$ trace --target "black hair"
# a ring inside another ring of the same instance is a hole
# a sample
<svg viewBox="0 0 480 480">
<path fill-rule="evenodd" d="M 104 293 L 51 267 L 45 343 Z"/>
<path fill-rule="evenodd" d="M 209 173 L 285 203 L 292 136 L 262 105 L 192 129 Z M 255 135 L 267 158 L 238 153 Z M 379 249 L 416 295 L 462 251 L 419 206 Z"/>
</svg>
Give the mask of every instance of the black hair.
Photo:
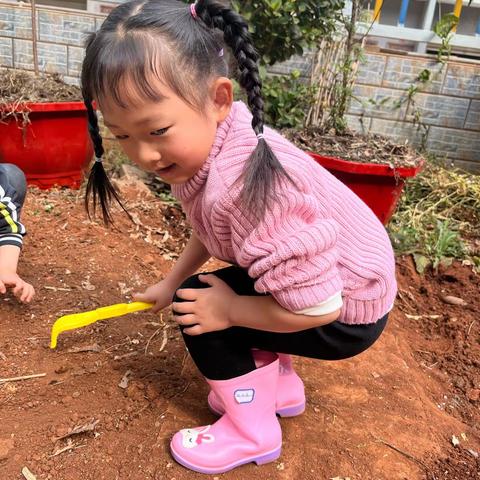
<svg viewBox="0 0 480 480">
<path fill-rule="evenodd" d="M 86 43 L 86 53 L 82 67 L 81 81 L 83 97 L 87 108 L 90 133 L 98 160 L 103 156 L 102 141 L 93 104 L 94 99 L 100 102 L 108 94 L 119 106 L 126 106 L 124 83 L 126 78 L 133 81 L 138 94 L 153 101 L 159 100 L 158 93 L 151 85 L 151 80 L 156 77 L 169 86 L 177 95 L 200 112 L 204 104 L 207 87 L 213 76 L 228 76 L 228 66 L 225 57 L 218 54 L 228 45 L 238 65 L 238 82 L 246 92 L 249 106 L 253 116 L 252 127 L 256 135 L 260 135 L 257 145 L 245 166 L 242 176 L 243 183 L 240 199 L 247 212 L 253 213 L 254 217 L 261 218 L 274 200 L 274 188 L 282 178 L 293 182 L 262 136 L 264 129 L 264 104 L 261 93 L 262 85 L 258 67 L 259 56 L 253 45 L 245 19 L 236 12 L 218 1 L 208 0 L 198 0 L 195 5 L 196 18 L 192 13 L 189 6 L 177 0 L 134 0 L 117 6 L 108 16 L 98 31 L 90 35 Z M 109 208 L 112 198 L 121 203 L 100 162 L 96 161 L 90 173 L 85 202 L 89 213 L 89 197 L 93 197 L 93 212 L 99 200 L 102 210 L 104 223 L 111 223 Z"/>
</svg>

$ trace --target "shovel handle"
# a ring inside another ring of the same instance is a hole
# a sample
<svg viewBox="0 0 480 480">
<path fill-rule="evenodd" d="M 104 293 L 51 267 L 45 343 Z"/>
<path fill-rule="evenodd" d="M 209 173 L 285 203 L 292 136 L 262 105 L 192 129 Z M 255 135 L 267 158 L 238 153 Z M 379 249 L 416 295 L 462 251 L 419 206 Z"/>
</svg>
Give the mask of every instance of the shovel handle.
<svg viewBox="0 0 480 480">
<path fill-rule="evenodd" d="M 66 315 L 57 319 L 52 328 L 50 348 L 52 349 L 56 348 L 58 335 L 62 332 L 79 328 L 89 325 L 97 321 L 112 318 L 139 311 L 151 308 L 153 304 L 141 302 L 134 302 L 130 303 L 126 303 L 113 305 L 99 308 L 95 310 L 76 314 Z"/>
</svg>

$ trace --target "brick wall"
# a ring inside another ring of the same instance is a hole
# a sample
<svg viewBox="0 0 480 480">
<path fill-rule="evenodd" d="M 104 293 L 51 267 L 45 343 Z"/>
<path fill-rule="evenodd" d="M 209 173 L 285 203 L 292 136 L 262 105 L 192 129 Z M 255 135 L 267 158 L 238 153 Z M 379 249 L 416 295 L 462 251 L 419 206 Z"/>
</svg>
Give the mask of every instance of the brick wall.
<svg viewBox="0 0 480 480">
<path fill-rule="evenodd" d="M 424 143 L 429 151 L 444 159 L 447 165 L 452 165 L 480 174 L 480 62 L 475 60 L 465 60 L 452 57 L 444 67 L 432 56 L 386 53 L 380 52 L 366 52 L 365 60 L 359 68 L 350 107 L 347 116 L 351 128 L 358 131 L 376 133 L 418 146 Z M 310 73 L 309 55 L 304 58 L 296 57 L 271 69 L 273 74 L 286 74 L 295 69 L 299 69 L 306 78 Z M 427 68 L 432 72 L 431 80 L 413 96 L 414 103 L 407 101 L 407 92 L 410 86 L 415 85 L 419 72 Z M 425 128 L 414 124 L 414 110 L 420 111 L 420 119 Z"/>
<path fill-rule="evenodd" d="M 366 53 L 365 62 L 360 66 L 354 92 L 354 97 L 347 117 L 352 128 L 390 136 L 401 142 L 407 141 L 418 146 L 423 140 L 430 151 L 443 157 L 456 166 L 480 173 L 480 62 L 452 60 L 442 68 L 433 56 L 401 55 L 379 52 Z M 39 66 L 42 71 L 57 72 L 63 75 L 67 81 L 77 84 L 83 55 L 83 44 L 85 33 L 98 29 L 105 15 L 40 6 L 37 15 L 38 55 Z M 33 70 L 31 14 L 29 6 L 0 3 L 0 65 Z M 422 121 L 427 127 L 427 135 L 413 123 L 414 107 L 408 102 L 403 102 L 399 108 L 394 108 L 395 101 L 404 101 L 407 90 L 415 81 L 419 73 L 426 67 L 433 72 L 433 79 L 425 88 L 414 96 Z M 297 68 L 308 77 L 311 57 L 307 54 L 302 58 L 296 57 L 271 69 L 271 73 L 282 74 Z"/>
<path fill-rule="evenodd" d="M 104 16 L 68 9 L 57 9 L 45 6 L 37 6 L 37 35 L 38 63 L 40 71 L 62 74 L 67 82 L 78 84 L 79 75 L 84 52 L 83 47 L 84 39 L 87 32 L 95 31 L 103 20 Z M 3 2 L 0 6 L 0 65 L 4 66 L 30 70 L 34 70 L 32 31 L 32 17 L 29 5 L 7 4 Z"/>
<path fill-rule="evenodd" d="M 367 54 L 365 63 L 361 65 L 354 91 L 355 98 L 350 107 L 351 120 L 356 123 L 361 118 L 370 132 L 382 134 L 404 141 L 408 139 L 413 144 L 420 145 L 424 132 L 413 123 L 413 111 L 419 109 L 421 122 L 427 127 L 427 134 L 423 140 L 428 151 L 447 159 L 447 163 L 472 171 L 480 173 L 480 61 L 466 61 L 452 58 L 443 68 L 433 57 L 413 55 L 400 55 L 373 52 Z M 428 68 L 433 74 L 433 80 L 413 96 L 416 107 L 407 101 L 399 108 L 394 108 L 393 99 L 407 99 L 407 90 L 415 81 L 419 73 Z M 373 98 L 376 102 L 376 106 L 369 104 L 368 100 Z"/>
</svg>

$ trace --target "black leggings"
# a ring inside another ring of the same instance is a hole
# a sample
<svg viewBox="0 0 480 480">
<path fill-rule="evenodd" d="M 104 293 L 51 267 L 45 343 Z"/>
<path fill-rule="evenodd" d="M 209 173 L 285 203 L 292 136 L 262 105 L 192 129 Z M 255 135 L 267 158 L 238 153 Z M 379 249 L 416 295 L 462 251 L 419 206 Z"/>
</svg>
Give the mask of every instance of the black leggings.
<svg viewBox="0 0 480 480">
<path fill-rule="evenodd" d="M 278 333 L 242 327 L 235 327 L 194 336 L 183 334 L 184 341 L 197 367 L 206 378 L 213 380 L 221 380 L 233 378 L 254 371 L 255 365 L 251 352 L 252 348 L 325 360 L 338 360 L 352 357 L 366 350 L 378 339 L 385 327 L 388 314 L 375 323 L 364 325 L 348 325 L 336 321 L 326 325 L 292 333 Z M 225 282 L 239 295 L 260 296 L 254 289 L 254 281 L 245 270 L 236 266 L 230 267 L 211 272 Z M 195 274 L 186 280 L 179 288 L 208 288 L 208 284 L 202 283 Z M 184 302 L 175 294 L 174 302 Z"/>
</svg>

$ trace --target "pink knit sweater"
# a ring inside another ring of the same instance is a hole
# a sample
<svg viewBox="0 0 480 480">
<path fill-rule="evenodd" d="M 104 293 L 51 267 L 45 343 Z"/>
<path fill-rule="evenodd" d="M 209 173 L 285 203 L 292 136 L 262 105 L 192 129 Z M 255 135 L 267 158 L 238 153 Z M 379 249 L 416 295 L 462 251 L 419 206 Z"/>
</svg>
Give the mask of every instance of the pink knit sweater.
<svg viewBox="0 0 480 480">
<path fill-rule="evenodd" d="M 255 281 L 255 289 L 259 292 L 269 292 L 286 310 L 297 311 L 320 304 L 337 293 L 342 292 L 343 304 L 339 321 L 349 324 L 366 324 L 375 322 L 391 309 L 397 292 L 394 255 L 386 230 L 370 209 L 349 189 L 309 156 L 271 129 L 265 128 L 265 138 L 279 160 L 297 185 L 297 189 L 287 182 L 283 183 L 278 202 L 259 225 L 253 225 L 243 213 L 239 200 L 240 186 L 235 182 L 241 173 L 245 162 L 258 142 L 251 126 L 251 114 L 243 103 L 235 102 L 227 119 L 220 124 L 209 156 L 199 172 L 187 182 L 172 187 L 173 194 L 180 200 L 195 233 L 212 256 L 243 267 Z"/>
</svg>

